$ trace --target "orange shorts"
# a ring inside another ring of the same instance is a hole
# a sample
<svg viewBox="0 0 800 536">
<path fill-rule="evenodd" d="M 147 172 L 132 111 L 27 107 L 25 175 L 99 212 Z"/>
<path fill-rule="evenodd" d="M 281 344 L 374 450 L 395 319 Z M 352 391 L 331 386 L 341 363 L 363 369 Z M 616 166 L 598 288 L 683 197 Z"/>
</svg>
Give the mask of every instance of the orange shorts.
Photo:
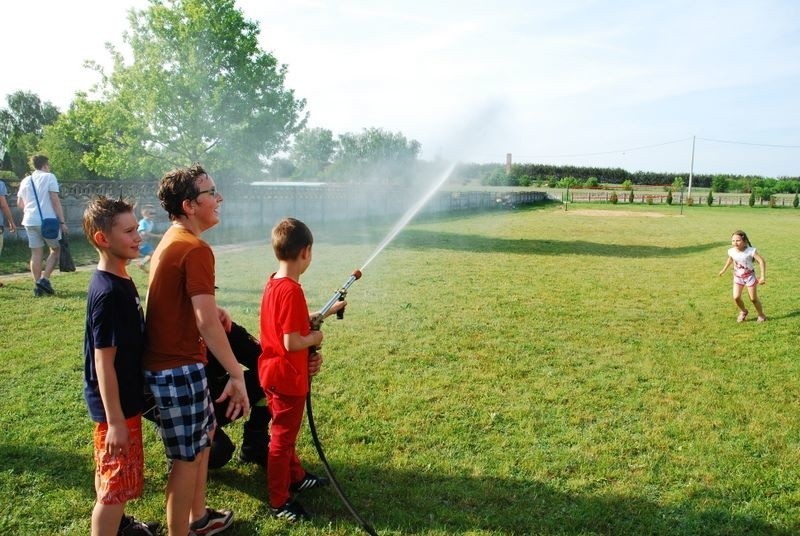
<svg viewBox="0 0 800 536">
<path fill-rule="evenodd" d="M 105 440 L 108 427 L 107 423 L 96 423 L 94 431 L 95 485 L 98 503 L 108 505 L 123 504 L 130 500 L 141 496 L 143 489 L 143 456 L 141 414 L 125 420 L 129 432 L 130 442 L 129 452 L 125 455 L 111 454 L 105 450 Z"/>
</svg>

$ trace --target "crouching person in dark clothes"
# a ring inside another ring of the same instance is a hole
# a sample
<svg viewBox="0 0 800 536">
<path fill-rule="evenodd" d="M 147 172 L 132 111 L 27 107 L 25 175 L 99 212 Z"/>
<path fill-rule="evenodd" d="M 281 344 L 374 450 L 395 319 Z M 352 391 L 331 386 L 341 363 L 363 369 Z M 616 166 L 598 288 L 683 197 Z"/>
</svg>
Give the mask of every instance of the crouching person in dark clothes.
<svg viewBox="0 0 800 536">
<path fill-rule="evenodd" d="M 255 339 L 240 325 L 233 323 L 231 330 L 227 335 L 232 350 L 238 362 L 248 368 L 244 372 L 244 380 L 251 409 L 248 420 L 244 423 L 244 434 L 239 456 L 240 461 L 255 463 L 265 467 L 268 452 L 269 438 L 268 428 L 270 417 L 264 394 L 257 377 L 257 361 L 261 351 L 259 342 Z M 208 465 L 210 469 L 216 469 L 225 465 L 232 457 L 235 450 L 235 446 L 222 428 L 232 421 L 226 417 L 228 399 L 220 403 L 214 402 L 214 412 L 218 426 L 212 442 Z M 212 400 L 218 399 L 228 380 L 228 374 L 212 353 L 208 351 L 207 357 L 206 374 Z M 152 395 L 148 392 L 146 397 L 144 417 L 158 425 L 159 421 L 158 408 L 154 404 Z"/>
<path fill-rule="evenodd" d="M 260 386 L 257 373 L 257 361 L 261 352 L 260 343 L 255 339 L 242 327 L 233 322 L 231 330 L 227 335 L 232 349 L 239 363 L 248 368 L 244 373 L 245 385 L 251 407 L 249 418 L 244 424 L 243 439 L 239 454 L 239 461 L 266 466 L 269 441 L 269 427 L 270 416 L 263 390 Z M 236 447 L 222 428 L 232 421 L 226 417 L 228 400 L 214 404 L 214 409 L 218 424 L 218 428 L 212 443 L 209 458 L 209 469 L 216 469 L 225 465 L 232 457 Z M 206 370 L 212 400 L 216 400 L 221 394 L 228 380 L 228 374 L 210 351 Z"/>
</svg>

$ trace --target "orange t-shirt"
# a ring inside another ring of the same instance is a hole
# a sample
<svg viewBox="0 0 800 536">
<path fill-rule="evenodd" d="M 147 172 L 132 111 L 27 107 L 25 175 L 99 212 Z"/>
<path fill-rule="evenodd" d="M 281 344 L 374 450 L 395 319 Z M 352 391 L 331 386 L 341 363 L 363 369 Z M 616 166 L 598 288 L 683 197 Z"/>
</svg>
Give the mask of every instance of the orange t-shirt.
<svg viewBox="0 0 800 536">
<path fill-rule="evenodd" d="M 199 362 L 205 364 L 207 360 L 205 344 L 198 330 L 191 298 L 198 295 L 215 295 L 215 260 L 210 245 L 182 227 L 172 226 L 164 235 L 152 257 L 146 305 L 146 344 L 143 361 L 144 369 L 154 371 L 165 370 Z"/>
</svg>

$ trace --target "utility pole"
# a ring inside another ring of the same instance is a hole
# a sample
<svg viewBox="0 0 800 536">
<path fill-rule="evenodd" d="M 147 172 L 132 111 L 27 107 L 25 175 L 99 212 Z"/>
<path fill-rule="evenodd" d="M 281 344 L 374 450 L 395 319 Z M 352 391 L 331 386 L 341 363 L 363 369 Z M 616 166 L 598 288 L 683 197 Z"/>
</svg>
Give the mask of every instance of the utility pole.
<svg viewBox="0 0 800 536">
<path fill-rule="evenodd" d="M 688 197 L 692 198 L 691 197 L 692 185 L 693 174 L 693 170 L 695 151 L 695 136 L 693 136 L 692 140 L 692 151 L 691 156 L 690 171 L 688 183 Z"/>
</svg>

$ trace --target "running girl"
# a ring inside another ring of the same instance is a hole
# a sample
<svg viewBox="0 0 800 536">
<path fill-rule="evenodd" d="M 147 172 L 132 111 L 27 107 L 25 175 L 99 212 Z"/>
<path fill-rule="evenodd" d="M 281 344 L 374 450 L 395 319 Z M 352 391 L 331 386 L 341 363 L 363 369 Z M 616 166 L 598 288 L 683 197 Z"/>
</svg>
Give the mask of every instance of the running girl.
<svg viewBox="0 0 800 536">
<path fill-rule="evenodd" d="M 766 269 L 766 261 L 751 244 L 745 232 L 740 229 L 733 233 L 731 240 L 732 247 L 728 251 L 728 257 L 724 266 L 719 273 L 721 277 L 732 263 L 733 267 L 733 299 L 740 312 L 737 318 L 737 322 L 744 322 L 748 314 L 741 297 L 743 289 L 747 287 L 750 299 L 758 314 L 757 322 L 762 322 L 766 320 L 760 299 L 757 294 L 757 284 L 765 285 Z M 760 278 L 755 277 L 754 260 L 759 264 Z"/>
</svg>

